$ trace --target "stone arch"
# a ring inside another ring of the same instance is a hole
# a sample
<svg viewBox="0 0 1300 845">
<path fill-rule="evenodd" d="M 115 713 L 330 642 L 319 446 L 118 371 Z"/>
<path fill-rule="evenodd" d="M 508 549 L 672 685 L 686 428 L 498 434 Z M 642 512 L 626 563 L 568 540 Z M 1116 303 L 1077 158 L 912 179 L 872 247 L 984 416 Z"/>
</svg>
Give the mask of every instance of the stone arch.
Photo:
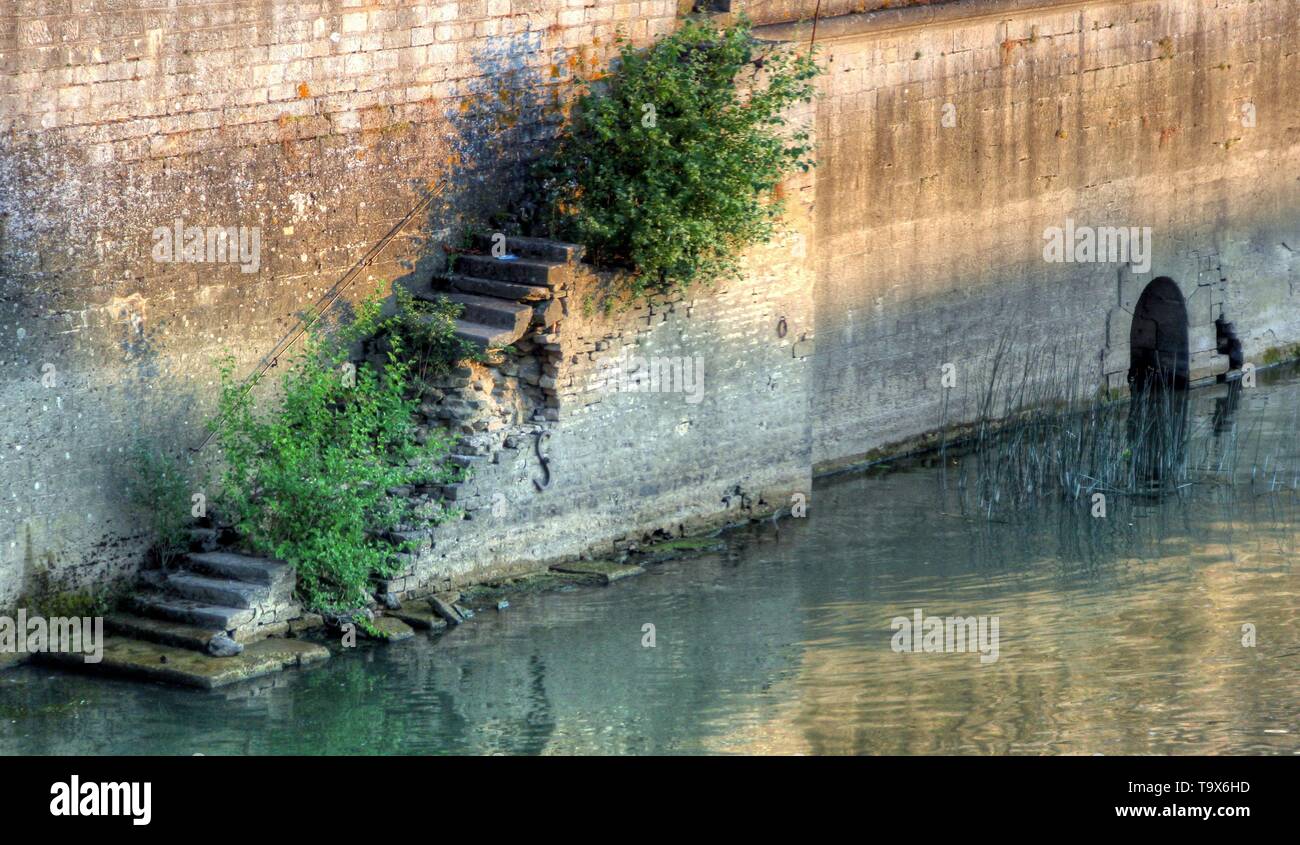
<svg viewBox="0 0 1300 845">
<path fill-rule="evenodd" d="M 1130 335 L 1130 363 L 1127 380 L 1136 392 L 1156 386 L 1186 388 L 1189 380 L 1189 329 L 1186 305 L 1178 285 L 1169 277 L 1158 277 L 1149 283 L 1143 291 L 1134 309 Z"/>
</svg>

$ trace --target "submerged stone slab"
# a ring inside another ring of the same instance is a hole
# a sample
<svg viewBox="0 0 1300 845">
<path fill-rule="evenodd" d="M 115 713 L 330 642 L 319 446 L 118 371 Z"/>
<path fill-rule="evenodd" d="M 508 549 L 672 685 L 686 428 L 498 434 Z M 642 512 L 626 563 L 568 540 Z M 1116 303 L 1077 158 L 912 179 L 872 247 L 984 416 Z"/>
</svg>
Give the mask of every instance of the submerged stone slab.
<svg viewBox="0 0 1300 845">
<path fill-rule="evenodd" d="M 604 560 L 594 560 L 592 561 L 576 561 L 567 563 L 557 564 L 550 567 L 553 571 L 571 575 L 577 575 L 587 580 L 606 585 L 623 578 L 641 574 L 645 571 L 641 566 L 621 564 L 614 561 Z"/>
<path fill-rule="evenodd" d="M 685 537 L 659 542 L 645 547 L 640 550 L 640 555 L 646 562 L 653 563 L 674 559 L 689 555 L 726 550 L 726 542 L 718 537 Z"/>
<path fill-rule="evenodd" d="M 378 639 L 391 643 L 413 638 L 415 633 L 411 626 L 392 615 L 388 615 L 375 618 L 371 624 L 379 634 Z"/>
<path fill-rule="evenodd" d="M 111 673 L 131 677 L 205 689 L 212 689 L 277 672 L 293 666 L 306 666 L 326 660 L 330 655 L 328 649 L 318 644 L 288 639 L 265 639 L 247 646 L 241 655 L 217 658 L 196 651 L 118 636 L 109 636 L 105 638 L 102 662 L 95 664 L 86 664 L 81 654 L 41 654 L 42 659 L 70 668 Z"/>
<path fill-rule="evenodd" d="M 417 602 L 403 606 L 400 610 L 387 611 L 387 615 L 400 620 L 415 629 L 439 631 L 445 629 L 448 625 L 446 620 L 437 615 L 426 602 Z"/>
<path fill-rule="evenodd" d="M 464 620 L 455 606 L 455 600 L 459 600 L 459 593 L 455 593 L 456 599 L 452 600 L 445 598 L 443 594 L 435 595 L 429 599 L 429 605 L 432 611 L 449 625 L 458 625 Z"/>
</svg>

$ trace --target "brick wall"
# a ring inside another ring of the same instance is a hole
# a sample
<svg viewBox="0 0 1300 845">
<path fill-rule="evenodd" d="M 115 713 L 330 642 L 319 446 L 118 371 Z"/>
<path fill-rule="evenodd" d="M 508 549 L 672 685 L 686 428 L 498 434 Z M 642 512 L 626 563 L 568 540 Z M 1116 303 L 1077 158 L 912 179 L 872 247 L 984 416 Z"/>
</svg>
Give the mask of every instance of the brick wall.
<svg viewBox="0 0 1300 845">
<path fill-rule="evenodd" d="M 821 19 L 829 19 L 841 16 L 882 10 L 956 2 L 958 0 L 731 0 L 729 8 L 732 13 L 743 13 L 757 24 L 770 24 L 800 21 L 811 21 L 816 13 Z"/>
</svg>

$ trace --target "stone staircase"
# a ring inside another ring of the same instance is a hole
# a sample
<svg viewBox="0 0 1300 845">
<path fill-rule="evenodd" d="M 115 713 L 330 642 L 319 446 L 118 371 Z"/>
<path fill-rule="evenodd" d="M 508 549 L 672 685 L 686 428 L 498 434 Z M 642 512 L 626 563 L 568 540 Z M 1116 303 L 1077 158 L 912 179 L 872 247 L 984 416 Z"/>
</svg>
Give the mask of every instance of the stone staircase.
<svg viewBox="0 0 1300 845">
<path fill-rule="evenodd" d="M 324 645 L 296 637 L 321 623 L 319 617 L 309 618 L 293 600 L 297 580 L 293 568 L 284 563 L 213 549 L 217 532 L 197 527 L 191 531 L 192 548 L 207 549 L 186 555 L 178 568 L 143 573 L 136 592 L 124 601 L 121 609 L 104 617 L 105 635 L 98 661 L 89 661 L 79 652 L 61 651 L 40 655 L 48 661 L 73 670 L 88 671 L 210 690 L 329 660 L 330 652 Z"/>
<path fill-rule="evenodd" d="M 250 643 L 288 630 L 288 623 L 303 615 L 293 596 L 297 581 L 293 568 L 283 563 L 220 550 L 185 555 L 178 570 L 146 573 L 139 589 L 127 600 L 124 610 L 105 618 L 110 630 L 135 638 L 183 648 L 205 651 L 213 638 L 223 634 L 238 643 Z"/>
<path fill-rule="evenodd" d="M 378 582 L 378 593 L 407 600 L 452 588 L 431 572 L 427 560 L 465 564 L 465 558 L 489 552 L 470 542 L 474 519 L 495 519 L 494 506 L 509 510 L 536 497 L 548 484 L 550 470 L 542 463 L 548 429 L 559 417 L 559 387 L 556 378 L 562 358 L 558 338 L 551 333 L 565 313 L 566 300 L 584 250 L 578 245 L 525 237 L 506 237 L 502 256 L 492 255 L 493 234 L 476 238 L 473 251 L 458 253 L 453 271 L 433 278 L 430 287 L 413 295 L 424 300 L 448 299 L 463 306 L 455 333 L 481 350 L 510 346 L 514 353 L 489 362 L 469 362 L 438 380 L 420 408 L 428 428 L 444 428 L 454 436 L 450 460 L 466 470 L 463 480 L 413 492 L 414 496 L 444 501 L 463 512 L 462 519 L 392 533 L 391 542 L 409 544 L 411 565 L 404 574 Z M 414 562 L 422 557 L 427 563 L 418 573 Z"/>
<path fill-rule="evenodd" d="M 512 344 L 524 336 L 532 325 L 552 325 L 560 316 L 556 293 L 570 280 L 573 266 L 581 257 L 583 248 L 578 245 L 525 237 L 507 237 L 504 243 L 504 254 L 494 257 L 492 235 L 480 235 L 474 243 L 480 252 L 457 253 L 453 271 L 434 279 L 430 291 L 415 294 L 424 299 L 445 298 L 464 307 L 457 325 L 457 336 L 483 350 Z"/>
</svg>

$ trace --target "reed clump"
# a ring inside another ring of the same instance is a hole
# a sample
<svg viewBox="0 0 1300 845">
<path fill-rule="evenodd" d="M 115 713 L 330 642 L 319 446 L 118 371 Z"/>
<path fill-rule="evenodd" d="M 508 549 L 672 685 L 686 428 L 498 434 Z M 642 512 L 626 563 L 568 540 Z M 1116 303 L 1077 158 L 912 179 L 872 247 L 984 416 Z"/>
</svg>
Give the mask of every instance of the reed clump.
<svg viewBox="0 0 1300 845">
<path fill-rule="evenodd" d="M 1267 492 L 1300 491 L 1300 402 L 1294 389 L 1273 394 L 1275 403 L 1289 403 L 1289 407 L 1273 407 L 1268 414 L 1250 414 L 1244 423 L 1237 414 L 1244 390 L 1236 383 L 1208 395 L 1170 388 L 1155 380 L 1131 388 L 1119 398 L 1099 370 L 1072 351 L 1086 347 L 1071 340 L 1019 350 L 1013 336 L 998 342 L 976 369 L 978 390 L 960 391 L 960 399 L 944 401 L 941 431 L 945 486 L 955 483 L 965 509 L 979 509 L 985 516 L 1031 508 L 1047 499 L 1062 501 L 1092 500 L 1097 493 L 1120 496 L 1161 496 L 1184 493 L 1198 486 L 1225 486 Z"/>
</svg>

